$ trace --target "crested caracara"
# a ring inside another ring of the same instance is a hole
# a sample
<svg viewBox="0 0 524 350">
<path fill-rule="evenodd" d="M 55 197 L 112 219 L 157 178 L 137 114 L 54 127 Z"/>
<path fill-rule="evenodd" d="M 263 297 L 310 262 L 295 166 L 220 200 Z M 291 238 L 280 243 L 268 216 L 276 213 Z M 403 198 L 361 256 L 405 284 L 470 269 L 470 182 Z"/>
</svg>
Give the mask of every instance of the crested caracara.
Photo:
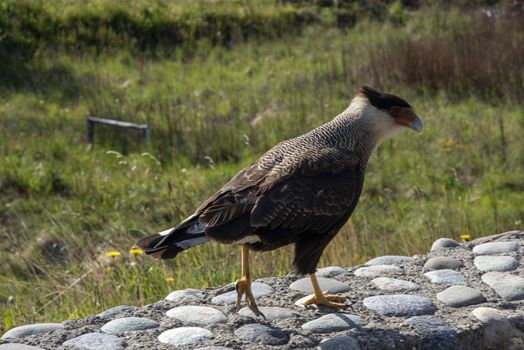
<svg viewBox="0 0 524 350">
<path fill-rule="evenodd" d="M 173 228 L 144 238 L 137 243 L 146 253 L 160 259 L 174 258 L 179 252 L 211 240 L 241 246 L 241 277 L 237 282 L 237 311 L 244 293 L 248 305 L 256 315 L 261 315 L 251 292 L 248 259 L 249 250 L 268 251 L 290 244 L 295 246 L 294 266 L 298 274 L 309 274 L 315 292 L 305 304 L 320 304 L 330 307 L 343 308 L 345 298 L 322 293 L 315 275 L 316 267 L 323 250 L 349 218 L 356 207 L 363 185 L 367 163 L 374 149 L 384 140 L 407 128 L 420 132 L 423 128 L 423 122 L 405 100 L 396 96 L 379 92 L 364 85 L 351 102 L 348 108 L 332 120 L 303 135 L 282 142 L 270 149 L 255 162 L 242 170 L 183 221 Z"/>
</svg>

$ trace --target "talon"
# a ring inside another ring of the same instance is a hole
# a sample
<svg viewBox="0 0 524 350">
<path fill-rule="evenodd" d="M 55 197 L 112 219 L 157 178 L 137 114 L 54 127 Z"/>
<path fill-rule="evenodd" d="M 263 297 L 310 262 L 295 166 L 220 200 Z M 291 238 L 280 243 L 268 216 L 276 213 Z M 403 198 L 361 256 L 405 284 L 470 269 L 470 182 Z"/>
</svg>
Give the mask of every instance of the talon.
<svg viewBox="0 0 524 350">
<path fill-rule="evenodd" d="M 304 305 L 308 305 L 315 304 L 324 306 L 332 308 L 343 309 L 348 306 L 340 302 L 346 301 L 346 298 L 341 296 L 328 294 L 320 294 L 319 296 L 313 295 L 308 299 L 304 303 Z"/>
<path fill-rule="evenodd" d="M 237 293 L 237 298 L 236 303 L 235 310 L 237 313 L 240 309 L 242 296 L 245 294 L 247 295 L 248 289 L 250 293 L 250 287 L 249 282 L 244 278 L 240 278 L 242 279 L 237 280 L 235 284 L 235 289 Z"/>
<path fill-rule="evenodd" d="M 251 282 L 249 276 L 248 251 L 249 252 L 248 248 L 243 244 L 241 252 L 242 259 L 241 272 L 241 278 L 236 281 L 235 287 L 237 294 L 236 304 L 235 311 L 238 312 L 240 308 L 242 296 L 245 294 L 246 296 L 246 301 L 249 308 L 254 314 L 256 316 L 262 316 L 265 320 L 265 317 L 262 312 L 258 309 L 255 298 L 252 292 L 251 287 Z"/>
<path fill-rule="evenodd" d="M 341 296 L 329 294 L 327 291 L 322 292 L 319 285 L 315 274 L 310 274 L 311 282 L 314 290 L 314 294 L 308 299 L 304 303 L 305 306 L 313 304 L 321 305 L 332 308 L 343 309 L 347 307 L 343 302 L 347 299 Z"/>
</svg>

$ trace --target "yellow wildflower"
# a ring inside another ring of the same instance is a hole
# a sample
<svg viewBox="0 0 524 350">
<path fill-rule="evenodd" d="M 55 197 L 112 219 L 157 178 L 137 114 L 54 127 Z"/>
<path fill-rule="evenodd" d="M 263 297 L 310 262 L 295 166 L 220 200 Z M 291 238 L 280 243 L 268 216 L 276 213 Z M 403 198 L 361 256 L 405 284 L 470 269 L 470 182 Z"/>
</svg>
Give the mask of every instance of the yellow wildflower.
<svg viewBox="0 0 524 350">
<path fill-rule="evenodd" d="M 107 254 L 107 256 L 115 258 L 121 255 L 121 253 L 117 251 L 109 251 Z"/>
<path fill-rule="evenodd" d="M 472 238 L 473 237 L 469 234 L 463 234 L 460 236 L 463 241 L 466 242 L 470 241 Z"/>
<path fill-rule="evenodd" d="M 135 255 L 140 255 L 144 253 L 144 251 L 142 249 L 136 247 L 132 248 L 129 252 L 130 254 Z"/>
<path fill-rule="evenodd" d="M 452 148 L 457 144 L 455 140 L 450 138 L 446 138 L 448 139 L 439 139 L 438 142 L 439 146 L 444 149 L 448 150 Z"/>
<path fill-rule="evenodd" d="M 175 281 L 173 277 L 166 277 L 165 280 L 167 283 L 174 283 L 174 281 Z"/>
</svg>

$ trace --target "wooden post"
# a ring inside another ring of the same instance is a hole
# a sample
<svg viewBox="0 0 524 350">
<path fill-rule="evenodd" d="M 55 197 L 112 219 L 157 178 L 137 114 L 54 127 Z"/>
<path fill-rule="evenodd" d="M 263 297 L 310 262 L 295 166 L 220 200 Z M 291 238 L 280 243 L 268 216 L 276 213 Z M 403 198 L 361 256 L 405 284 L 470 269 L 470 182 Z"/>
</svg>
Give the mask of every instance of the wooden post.
<svg viewBox="0 0 524 350">
<path fill-rule="evenodd" d="M 90 120 L 89 116 L 87 119 L 87 135 L 88 143 L 93 144 L 94 142 L 94 122 Z"/>
</svg>

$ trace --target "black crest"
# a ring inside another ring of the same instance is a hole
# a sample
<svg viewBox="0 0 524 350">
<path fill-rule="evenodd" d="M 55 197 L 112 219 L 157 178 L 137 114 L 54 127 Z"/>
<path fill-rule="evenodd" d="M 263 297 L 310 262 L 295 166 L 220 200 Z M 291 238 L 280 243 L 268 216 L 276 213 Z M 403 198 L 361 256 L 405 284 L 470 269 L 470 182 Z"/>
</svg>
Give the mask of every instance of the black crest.
<svg viewBox="0 0 524 350">
<path fill-rule="evenodd" d="M 387 110 L 394 106 L 403 107 L 411 107 L 405 100 L 397 96 L 389 94 L 385 94 L 371 88 L 367 86 L 362 86 L 360 89 L 360 93 L 367 97 L 371 104 L 377 108 Z"/>
</svg>

